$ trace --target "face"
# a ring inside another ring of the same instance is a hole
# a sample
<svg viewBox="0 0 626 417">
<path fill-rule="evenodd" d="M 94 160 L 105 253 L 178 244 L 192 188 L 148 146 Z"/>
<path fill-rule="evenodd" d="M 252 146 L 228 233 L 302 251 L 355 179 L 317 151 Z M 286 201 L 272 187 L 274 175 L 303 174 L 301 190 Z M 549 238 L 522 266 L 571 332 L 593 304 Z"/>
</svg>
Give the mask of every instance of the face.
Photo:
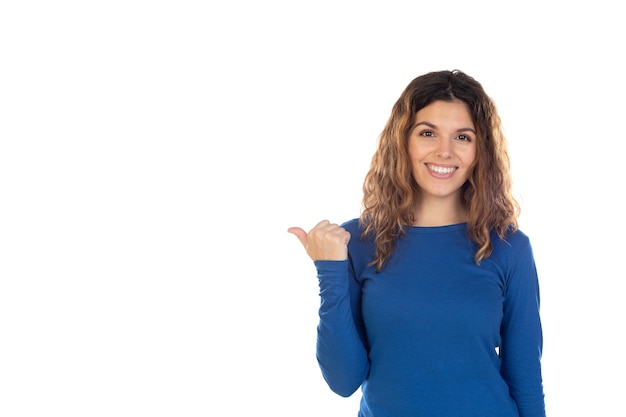
<svg viewBox="0 0 626 417">
<path fill-rule="evenodd" d="M 408 151 L 412 166 L 412 174 L 420 189 L 423 200 L 430 198 L 447 199 L 458 204 L 461 200 L 461 188 L 469 176 L 470 168 L 476 157 L 476 131 L 467 105 L 461 101 L 436 101 L 416 112 L 408 143 Z"/>
</svg>

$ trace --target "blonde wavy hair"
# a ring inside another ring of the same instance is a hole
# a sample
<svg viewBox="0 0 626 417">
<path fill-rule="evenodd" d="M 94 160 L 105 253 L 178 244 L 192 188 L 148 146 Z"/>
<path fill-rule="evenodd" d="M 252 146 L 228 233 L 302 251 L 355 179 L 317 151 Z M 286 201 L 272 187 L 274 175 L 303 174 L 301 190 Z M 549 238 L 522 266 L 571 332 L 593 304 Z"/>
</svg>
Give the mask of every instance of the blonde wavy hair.
<svg viewBox="0 0 626 417">
<path fill-rule="evenodd" d="M 378 144 L 363 185 L 362 209 L 360 219 L 363 229 L 362 238 L 372 238 L 375 245 L 374 259 L 371 263 L 379 272 L 394 250 L 397 240 L 402 237 L 414 222 L 414 209 L 418 199 L 419 188 L 413 177 L 408 152 L 408 138 L 417 112 L 434 101 L 461 100 L 468 105 L 477 134 L 476 157 L 468 179 L 462 188 L 463 203 L 469 214 L 468 235 L 476 244 L 475 261 L 477 265 L 492 254 L 491 232 L 495 231 L 501 239 L 518 229 L 519 204 L 513 196 L 508 149 L 495 104 L 476 80 L 459 70 L 431 72 L 420 76 L 410 82 L 394 105 L 390 116 L 378 140 Z"/>
</svg>

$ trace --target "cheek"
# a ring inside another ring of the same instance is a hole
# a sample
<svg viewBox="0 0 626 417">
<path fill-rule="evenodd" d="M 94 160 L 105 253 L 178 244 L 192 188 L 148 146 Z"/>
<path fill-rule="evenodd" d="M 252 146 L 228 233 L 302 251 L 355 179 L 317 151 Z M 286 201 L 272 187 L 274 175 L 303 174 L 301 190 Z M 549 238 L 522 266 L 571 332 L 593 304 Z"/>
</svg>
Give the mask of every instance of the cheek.
<svg viewBox="0 0 626 417">
<path fill-rule="evenodd" d="M 465 149 L 461 156 L 462 159 L 467 166 L 471 165 L 475 162 L 477 155 L 477 151 L 475 147 L 470 147 L 472 148 Z"/>
<path fill-rule="evenodd" d="M 408 147 L 408 154 L 410 159 L 413 163 L 418 162 L 422 159 L 424 158 L 424 156 L 428 154 L 428 152 L 425 146 L 421 145 L 417 145 L 414 141 L 410 141 Z"/>
<path fill-rule="evenodd" d="M 467 167 L 467 172 L 466 174 L 468 178 L 472 176 L 476 169 L 477 157 L 476 152 L 473 152 L 467 155 L 467 159 L 465 159 L 465 163 Z"/>
<path fill-rule="evenodd" d="M 476 160 L 476 152 L 474 152 L 469 156 L 468 161 L 469 164 L 474 164 Z"/>
</svg>

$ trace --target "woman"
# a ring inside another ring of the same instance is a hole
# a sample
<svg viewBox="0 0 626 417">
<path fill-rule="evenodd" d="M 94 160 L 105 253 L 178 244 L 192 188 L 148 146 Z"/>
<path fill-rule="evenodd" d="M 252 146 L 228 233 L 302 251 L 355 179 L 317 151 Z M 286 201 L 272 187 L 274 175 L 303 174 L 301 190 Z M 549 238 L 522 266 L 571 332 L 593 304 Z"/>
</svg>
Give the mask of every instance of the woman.
<svg viewBox="0 0 626 417">
<path fill-rule="evenodd" d="M 323 376 L 332 390 L 341 396 L 349 396 L 361 386 L 362 394 L 359 416 L 392 417 L 436 416 L 517 417 L 546 416 L 541 373 L 542 333 L 539 311 L 538 279 L 529 238 L 518 229 L 519 205 L 512 196 L 508 152 L 495 105 L 477 81 L 459 70 L 427 73 L 413 80 L 400 96 L 383 131 L 364 182 L 363 210 L 360 217 L 339 225 L 323 220 L 307 233 L 299 227 L 288 228 L 298 238 L 317 267 L 321 300 L 318 330 L 317 357 Z"/>
</svg>

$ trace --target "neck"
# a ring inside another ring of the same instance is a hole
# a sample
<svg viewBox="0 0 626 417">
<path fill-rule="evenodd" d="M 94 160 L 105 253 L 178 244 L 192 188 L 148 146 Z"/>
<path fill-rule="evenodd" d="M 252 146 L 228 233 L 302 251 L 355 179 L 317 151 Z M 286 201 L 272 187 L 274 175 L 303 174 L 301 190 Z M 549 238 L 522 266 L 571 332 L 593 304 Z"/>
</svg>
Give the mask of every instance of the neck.
<svg viewBox="0 0 626 417">
<path fill-rule="evenodd" d="M 464 209 L 459 201 L 434 200 L 430 201 L 421 201 L 417 206 L 415 210 L 415 214 L 413 226 L 421 226 L 426 227 L 431 226 L 442 226 L 467 222 L 469 217 L 468 212 Z"/>
</svg>

